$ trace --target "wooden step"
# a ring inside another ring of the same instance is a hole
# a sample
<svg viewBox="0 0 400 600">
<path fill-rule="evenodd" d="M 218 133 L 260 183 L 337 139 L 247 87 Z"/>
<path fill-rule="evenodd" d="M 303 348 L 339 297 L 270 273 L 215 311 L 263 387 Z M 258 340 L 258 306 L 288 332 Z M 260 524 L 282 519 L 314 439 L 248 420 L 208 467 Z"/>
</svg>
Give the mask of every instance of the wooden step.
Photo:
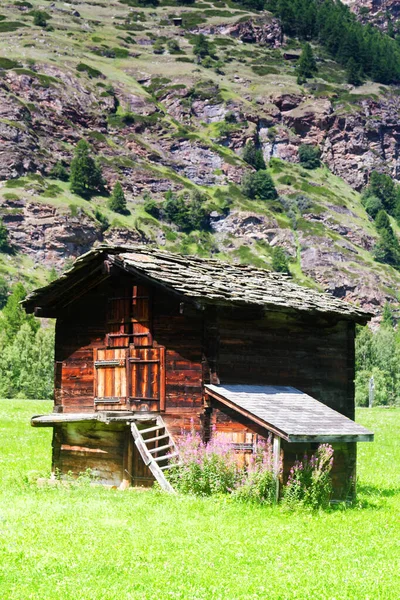
<svg viewBox="0 0 400 600">
<path fill-rule="evenodd" d="M 169 460 L 172 458 L 176 458 L 174 457 L 178 456 L 178 452 L 174 452 L 170 454 L 169 454 L 159 457 L 154 457 L 153 460 L 158 463 L 164 460 Z"/>
<path fill-rule="evenodd" d="M 172 447 L 172 443 L 169 443 L 169 444 L 152 449 L 149 450 L 150 455 L 151 454 L 154 454 L 161 451 L 165 450 Z"/>
<path fill-rule="evenodd" d="M 167 433 L 160 436 L 155 437 L 147 439 L 144 439 L 144 441 L 146 444 L 146 445 L 151 442 L 157 441 L 163 439 L 168 438 L 171 436 Z"/>
<path fill-rule="evenodd" d="M 159 430 L 165 429 L 165 426 L 161 425 L 156 425 L 156 426 L 145 429 L 138 430 L 140 434 L 141 435 L 143 435 L 145 433 L 147 433 Z"/>
<path fill-rule="evenodd" d="M 179 467 L 183 466 L 182 463 L 171 463 L 164 466 L 159 467 L 162 471 L 175 467 Z"/>
</svg>

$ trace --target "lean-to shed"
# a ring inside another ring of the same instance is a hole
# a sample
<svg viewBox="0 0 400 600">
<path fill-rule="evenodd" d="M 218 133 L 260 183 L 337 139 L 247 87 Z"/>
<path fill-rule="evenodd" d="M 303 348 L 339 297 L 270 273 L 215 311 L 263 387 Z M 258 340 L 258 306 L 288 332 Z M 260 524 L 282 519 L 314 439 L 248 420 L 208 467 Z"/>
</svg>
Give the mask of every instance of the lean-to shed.
<svg viewBox="0 0 400 600">
<path fill-rule="evenodd" d="M 354 340 L 356 323 L 366 324 L 371 315 L 352 305 L 296 284 L 287 276 L 248 266 L 227 264 L 216 260 L 173 254 L 159 249 L 138 247 L 100 247 L 80 257 L 69 271 L 47 286 L 32 293 L 24 302 L 26 310 L 42 317 L 56 318 L 55 379 L 55 401 L 53 414 L 32 417 L 33 426 L 53 426 L 53 470 L 77 473 L 91 468 L 103 483 L 119 486 L 151 484 L 155 477 L 162 481 L 170 456 L 175 454 L 174 439 L 194 426 L 205 439 L 224 432 L 243 461 L 252 452 L 260 437 L 274 436 L 275 449 L 281 452 L 284 481 L 295 460 L 321 443 L 330 442 L 334 448 L 333 484 L 336 498 L 344 498 L 355 478 L 357 442 L 373 440 L 373 434 L 354 422 Z"/>
</svg>

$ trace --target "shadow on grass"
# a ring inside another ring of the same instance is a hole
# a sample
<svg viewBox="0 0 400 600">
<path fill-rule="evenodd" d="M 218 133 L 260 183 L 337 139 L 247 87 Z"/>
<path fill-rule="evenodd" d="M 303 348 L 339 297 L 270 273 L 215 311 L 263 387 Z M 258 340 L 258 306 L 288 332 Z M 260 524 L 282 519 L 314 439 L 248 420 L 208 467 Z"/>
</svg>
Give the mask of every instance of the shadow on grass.
<svg viewBox="0 0 400 600">
<path fill-rule="evenodd" d="M 357 497 L 346 507 L 349 509 L 381 509 L 386 506 L 386 500 L 398 496 L 400 497 L 400 487 L 381 488 L 373 485 L 361 484 L 357 484 Z"/>
</svg>

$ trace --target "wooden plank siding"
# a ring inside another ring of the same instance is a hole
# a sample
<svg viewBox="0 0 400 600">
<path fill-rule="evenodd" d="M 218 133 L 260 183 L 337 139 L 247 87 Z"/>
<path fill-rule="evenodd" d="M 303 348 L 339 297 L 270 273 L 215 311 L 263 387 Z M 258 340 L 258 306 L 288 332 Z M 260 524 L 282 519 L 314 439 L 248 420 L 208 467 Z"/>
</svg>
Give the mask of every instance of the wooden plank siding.
<svg viewBox="0 0 400 600">
<path fill-rule="evenodd" d="M 354 324 L 341 321 L 334 323 L 313 317 L 313 320 L 273 312 L 267 313 L 264 318 L 246 322 L 243 317 L 241 322 L 235 319 L 219 318 L 219 375 L 221 384 L 237 383 L 273 385 L 289 385 L 306 393 L 348 417 L 354 419 L 354 356 L 352 350 L 354 339 Z"/>
</svg>

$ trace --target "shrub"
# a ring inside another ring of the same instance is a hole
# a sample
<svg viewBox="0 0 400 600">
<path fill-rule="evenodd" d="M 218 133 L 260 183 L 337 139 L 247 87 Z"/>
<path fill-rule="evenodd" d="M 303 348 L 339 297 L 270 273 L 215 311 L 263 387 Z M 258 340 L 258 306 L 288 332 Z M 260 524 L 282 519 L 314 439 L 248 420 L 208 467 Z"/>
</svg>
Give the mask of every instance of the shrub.
<svg viewBox="0 0 400 600">
<path fill-rule="evenodd" d="M 252 199 L 259 198 L 263 200 L 272 200 L 277 198 L 278 196 L 275 186 L 271 177 L 266 170 L 261 170 L 254 172 L 245 174 L 242 180 L 242 191 L 244 195 Z"/>
<path fill-rule="evenodd" d="M 11 32 L 15 32 L 17 29 L 22 28 L 27 26 L 23 23 L 16 21 L 3 21 L 1 22 L 0 23 L 0 33 Z"/>
<path fill-rule="evenodd" d="M 146 197 L 144 203 L 144 210 L 149 214 L 155 218 L 158 219 L 160 218 L 160 207 L 158 203 L 153 199 L 150 197 Z"/>
<path fill-rule="evenodd" d="M 227 493 L 234 489 L 237 479 L 237 469 L 234 451 L 229 443 L 222 437 L 216 436 L 205 445 L 198 434 L 193 431 L 189 434 L 184 436 L 179 440 L 178 445 L 180 466 L 176 466 L 171 469 L 168 476 L 173 486 L 182 493 L 204 496 L 219 493 Z"/>
<path fill-rule="evenodd" d="M 193 53 L 201 59 L 203 59 L 207 56 L 212 56 L 213 54 L 211 45 L 208 41 L 204 34 L 200 34 L 195 38 L 195 42 L 193 48 Z"/>
<path fill-rule="evenodd" d="M 271 440 L 269 437 L 267 441 L 258 441 L 256 452 L 250 457 L 250 461 L 243 472 L 242 477 L 233 493 L 233 497 L 239 501 L 243 501 L 262 504 L 273 504 L 276 500 L 276 480 L 273 473 L 273 452 Z"/>
<path fill-rule="evenodd" d="M 363 202 L 366 211 L 374 220 L 380 210 L 382 210 L 383 206 L 381 201 L 378 197 L 374 196 L 369 196 L 371 197 L 367 197 Z"/>
<path fill-rule="evenodd" d="M 8 70 L 20 67 L 21 65 L 17 62 L 13 60 L 4 57 L 0 57 L 0 69 Z"/>
<path fill-rule="evenodd" d="M 319 148 L 311 145 L 302 144 L 299 148 L 298 155 L 299 153 L 299 159 L 302 166 L 307 169 L 314 169 L 320 167 L 320 152 Z"/>
<path fill-rule="evenodd" d="M 296 461 L 291 469 L 287 483 L 284 489 L 284 503 L 290 507 L 301 506 L 307 506 L 316 509 L 320 507 L 324 508 L 329 505 L 332 489 L 331 477 L 330 475 L 333 463 L 333 448 L 328 444 L 321 444 L 309 460 L 305 454 L 302 461 Z"/>
<path fill-rule="evenodd" d="M 164 44 L 162 40 L 161 39 L 157 39 L 153 45 L 153 53 L 158 54 L 163 54 L 165 50 Z"/>
<path fill-rule="evenodd" d="M 128 49 L 124 48 L 116 47 L 112 49 L 115 58 L 127 58 L 129 57 L 129 53 Z"/>
<path fill-rule="evenodd" d="M 167 42 L 167 47 L 170 54 L 181 54 L 182 52 L 178 41 L 174 39 L 169 39 Z"/>
<path fill-rule="evenodd" d="M 33 22 L 35 26 L 42 27 L 46 27 L 47 25 L 47 21 L 51 19 L 51 16 L 46 12 L 42 10 L 34 10 L 29 13 L 33 18 Z"/>
<path fill-rule="evenodd" d="M 69 174 L 67 170 L 62 161 L 58 161 L 52 168 L 50 171 L 49 175 L 51 178 L 58 179 L 62 181 L 68 181 L 69 179 Z"/>
<path fill-rule="evenodd" d="M 287 256 L 283 248 L 279 246 L 275 246 L 272 251 L 272 269 L 277 272 L 285 273 L 289 273 L 289 269 L 288 260 Z"/>
<path fill-rule="evenodd" d="M 96 208 L 94 215 L 95 219 L 99 222 L 100 226 L 102 232 L 106 231 L 109 227 L 109 222 L 107 218 L 100 210 Z"/>
<path fill-rule="evenodd" d="M 186 196 L 177 196 L 171 192 L 167 192 L 165 200 L 162 205 L 162 215 L 168 220 L 175 224 L 183 231 L 188 232 L 194 230 L 199 230 L 206 229 L 209 224 L 209 217 L 204 205 L 206 198 L 198 191 L 194 190 L 189 198 Z"/>
<path fill-rule="evenodd" d="M 98 70 L 84 63 L 79 63 L 77 66 L 77 71 L 80 72 L 86 72 L 89 76 L 90 78 L 94 78 L 103 77 L 102 73 Z"/>
</svg>

